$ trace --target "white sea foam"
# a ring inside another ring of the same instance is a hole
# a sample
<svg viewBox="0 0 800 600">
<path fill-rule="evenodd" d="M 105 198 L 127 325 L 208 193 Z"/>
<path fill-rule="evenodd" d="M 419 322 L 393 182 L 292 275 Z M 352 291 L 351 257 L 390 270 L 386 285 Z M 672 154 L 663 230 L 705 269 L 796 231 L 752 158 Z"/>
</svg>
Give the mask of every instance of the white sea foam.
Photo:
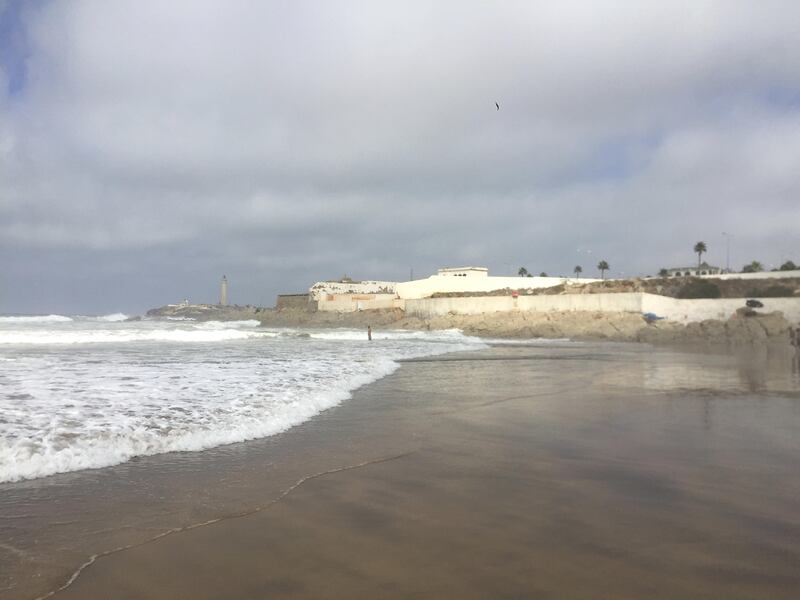
<svg viewBox="0 0 800 600">
<path fill-rule="evenodd" d="M 432 341 L 440 342 L 445 341 L 454 341 L 463 342 L 467 341 L 482 342 L 479 338 L 465 336 L 460 330 L 453 329 L 449 330 L 438 330 L 434 332 L 407 330 L 373 330 L 372 335 L 373 341 L 385 340 Z M 315 339 L 349 341 L 363 341 L 368 339 L 366 330 L 337 329 L 317 330 L 313 331 L 301 330 L 300 333 Z"/>
<path fill-rule="evenodd" d="M 130 317 L 126 314 L 120 313 L 114 313 L 106 315 L 97 317 L 97 320 L 101 321 L 110 322 L 119 322 L 124 321 Z"/>
<path fill-rule="evenodd" d="M 50 314 L 52 315 L 13 316 L 0 316 L 0 323 L 18 323 L 22 324 L 43 323 L 49 323 L 70 322 L 74 320 L 70 317 L 61 315 Z"/>
<path fill-rule="evenodd" d="M 375 331 L 373 343 L 366 343 L 364 330 L 304 331 L 297 329 L 264 330 L 255 322 L 226 323 L 76 322 L 0 328 L 0 336 L 13 334 L 33 345 L 0 348 L 0 468 L 0 481 L 14 481 L 81 469 L 114 465 L 142 455 L 195 450 L 272 435 L 300 423 L 348 398 L 355 388 L 383 377 L 397 368 L 397 360 L 483 347 L 482 343 L 457 332 Z"/>
<path fill-rule="evenodd" d="M 261 337 L 274 337 L 269 332 L 247 331 L 236 329 L 188 330 L 183 329 L 140 331 L 129 329 L 112 330 L 56 331 L 49 330 L 37 331 L 0 331 L 0 345 L 7 344 L 26 345 L 24 344 L 45 345 L 105 343 L 139 342 L 152 341 L 179 342 L 217 342 L 231 340 L 240 340 Z"/>
<path fill-rule="evenodd" d="M 260 322 L 256 320 L 240 320 L 238 321 L 208 321 L 197 323 L 196 327 L 203 329 L 216 330 L 234 328 L 251 328 L 260 326 Z"/>
</svg>

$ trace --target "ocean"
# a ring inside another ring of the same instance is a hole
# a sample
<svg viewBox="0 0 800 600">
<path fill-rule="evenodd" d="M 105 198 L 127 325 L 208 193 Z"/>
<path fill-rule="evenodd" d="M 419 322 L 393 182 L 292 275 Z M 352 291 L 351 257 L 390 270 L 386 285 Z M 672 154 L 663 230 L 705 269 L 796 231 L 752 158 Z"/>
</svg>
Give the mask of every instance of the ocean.
<svg viewBox="0 0 800 600">
<path fill-rule="evenodd" d="M 97 317 L 53 315 L 39 316 L 0 316 L 0 483 L 39 478 L 59 473 L 117 465 L 138 457 L 178 451 L 195 451 L 278 434 L 349 398 L 353 390 L 394 372 L 401 360 L 483 348 L 484 342 L 454 330 L 434 332 L 376 331 L 369 343 L 365 331 L 342 329 L 317 330 L 261 327 L 257 321 L 199 322 L 188 320 L 153 320 L 127 321 L 124 313 Z"/>
<path fill-rule="evenodd" d="M 10 600 L 42 598 L 242 597 L 294 589 L 302 597 L 323 597 L 333 589 L 342 597 L 431 596 L 430 581 L 460 597 L 525 597 L 540 590 L 552 596 L 644 597 L 658 588 L 668 597 L 795 598 L 799 579 L 797 467 L 800 450 L 800 358 L 792 349 L 761 346 L 732 350 L 654 348 L 643 344 L 556 340 L 480 341 L 457 332 L 374 331 L 371 343 L 363 330 L 262 329 L 256 322 L 124 321 L 124 314 L 102 317 L 3 317 L 0 323 L 0 501 L 0 597 Z"/>
</svg>

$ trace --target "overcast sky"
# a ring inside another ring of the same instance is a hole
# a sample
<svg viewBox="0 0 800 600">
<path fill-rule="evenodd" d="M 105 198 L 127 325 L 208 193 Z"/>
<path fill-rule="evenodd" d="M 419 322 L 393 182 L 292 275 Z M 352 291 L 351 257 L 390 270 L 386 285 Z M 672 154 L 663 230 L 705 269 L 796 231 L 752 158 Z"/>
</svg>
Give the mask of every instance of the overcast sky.
<svg viewBox="0 0 800 600">
<path fill-rule="evenodd" d="M 305 291 L 313 281 L 347 275 L 359 279 L 403 280 L 430 275 L 440 266 L 486 265 L 492 274 L 513 274 L 522 265 L 533 273 L 570 274 L 577 263 L 591 276 L 602 258 L 610 263 L 612 276 L 642 275 L 694 262 L 693 244 L 706 241 L 709 262 L 725 267 L 728 232 L 732 268 L 756 259 L 771 267 L 800 255 L 800 1 L 664 1 L 382 2 L 73 0 L 68 2 L 0 0 L 0 312 L 133 313 L 185 298 L 199 302 L 216 302 L 220 276 L 228 274 L 231 302 L 273 306 L 276 293 Z"/>
</svg>

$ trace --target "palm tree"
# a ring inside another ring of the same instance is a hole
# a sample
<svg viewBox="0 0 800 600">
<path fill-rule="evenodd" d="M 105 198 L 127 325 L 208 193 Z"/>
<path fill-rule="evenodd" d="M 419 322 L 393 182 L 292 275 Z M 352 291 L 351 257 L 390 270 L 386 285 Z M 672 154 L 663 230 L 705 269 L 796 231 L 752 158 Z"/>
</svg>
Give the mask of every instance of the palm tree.
<svg viewBox="0 0 800 600">
<path fill-rule="evenodd" d="M 604 260 L 602 260 L 598 263 L 597 267 L 599 271 L 600 269 L 601 275 L 601 279 L 604 279 L 604 272 L 610 268 L 608 262 Z"/>
<path fill-rule="evenodd" d="M 701 264 L 701 258 L 703 253 L 707 252 L 707 247 L 704 241 L 700 241 L 695 244 L 694 248 L 694 252 L 698 254 L 698 269 Z"/>
<path fill-rule="evenodd" d="M 749 264 L 744 266 L 742 270 L 743 273 L 752 273 L 759 272 L 763 271 L 763 265 L 758 261 L 754 260 Z"/>
<path fill-rule="evenodd" d="M 524 277 L 528 275 L 528 270 L 524 267 L 520 267 L 518 274 L 520 277 Z"/>
<path fill-rule="evenodd" d="M 580 278 L 580 275 L 582 272 L 583 271 L 581 266 L 580 265 L 576 265 L 574 269 L 574 273 L 575 273 L 577 278 Z"/>
</svg>

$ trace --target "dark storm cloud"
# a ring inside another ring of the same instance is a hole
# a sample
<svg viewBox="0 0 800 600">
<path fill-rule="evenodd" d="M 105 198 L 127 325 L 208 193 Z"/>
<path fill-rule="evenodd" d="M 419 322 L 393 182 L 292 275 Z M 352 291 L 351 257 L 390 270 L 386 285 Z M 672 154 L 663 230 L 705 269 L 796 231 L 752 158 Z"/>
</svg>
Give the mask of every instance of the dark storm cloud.
<svg viewBox="0 0 800 600">
<path fill-rule="evenodd" d="M 569 273 L 580 263 L 588 275 L 601 258 L 610 261 L 613 274 L 654 273 L 659 267 L 691 262 L 694 241 L 706 240 L 711 262 L 724 263 L 724 231 L 731 233 L 734 266 L 755 258 L 769 264 L 800 256 L 797 195 L 800 190 L 800 41 L 795 30 L 800 11 L 796 2 L 638 2 L 402 3 L 122 2 L 81 1 L 68 3 L 0 4 L 0 12 L 14 7 L 21 51 L 6 45 L 0 69 L 0 245 L 3 258 L 0 311 L 53 310 L 91 311 L 138 310 L 175 299 L 213 300 L 219 275 L 228 273 L 234 301 L 271 304 L 276 291 L 300 291 L 316 279 L 337 276 L 395 279 L 428 274 L 438 266 L 469 263 L 508 273 L 525 264 L 532 272 Z M 12 91 L 8 66 L 25 77 Z"/>
</svg>

